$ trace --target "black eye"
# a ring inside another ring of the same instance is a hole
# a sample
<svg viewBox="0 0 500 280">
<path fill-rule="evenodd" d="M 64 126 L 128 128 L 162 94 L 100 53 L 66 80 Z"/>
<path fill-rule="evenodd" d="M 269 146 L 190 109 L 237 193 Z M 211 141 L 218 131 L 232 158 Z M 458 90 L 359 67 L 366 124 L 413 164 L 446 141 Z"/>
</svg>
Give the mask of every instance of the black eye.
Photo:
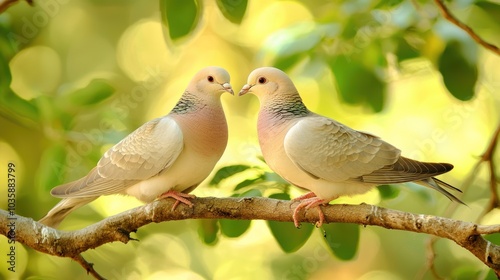
<svg viewBox="0 0 500 280">
<path fill-rule="evenodd" d="M 214 82 L 214 77 L 212 76 L 208 76 L 207 79 L 209 82 Z"/>
<path fill-rule="evenodd" d="M 260 77 L 258 80 L 258 83 L 261 84 L 265 84 L 267 81 L 268 80 L 264 77 Z"/>
</svg>

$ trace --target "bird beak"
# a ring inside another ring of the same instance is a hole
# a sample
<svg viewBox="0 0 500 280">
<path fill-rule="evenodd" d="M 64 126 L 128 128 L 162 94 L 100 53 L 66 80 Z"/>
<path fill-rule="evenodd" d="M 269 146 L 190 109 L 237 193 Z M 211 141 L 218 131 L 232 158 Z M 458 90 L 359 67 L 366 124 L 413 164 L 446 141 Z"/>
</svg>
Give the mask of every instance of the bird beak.
<svg viewBox="0 0 500 280">
<path fill-rule="evenodd" d="M 233 95 L 234 95 L 234 92 L 230 84 L 229 83 L 226 83 L 222 84 L 222 86 L 224 89 L 226 91 Z"/>
<path fill-rule="evenodd" d="M 240 96 L 244 95 L 248 93 L 252 86 L 248 84 L 245 84 L 242 88 L 239 93 L 239 97 Z"/>
</svg>

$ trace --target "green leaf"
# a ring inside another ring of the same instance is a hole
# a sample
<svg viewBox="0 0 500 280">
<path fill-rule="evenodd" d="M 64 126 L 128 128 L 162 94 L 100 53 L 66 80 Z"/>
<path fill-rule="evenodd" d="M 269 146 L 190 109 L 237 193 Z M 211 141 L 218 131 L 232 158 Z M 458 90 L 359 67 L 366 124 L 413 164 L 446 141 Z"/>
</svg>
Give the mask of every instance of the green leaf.
<svg viewBox="0 0 500 280">
<path fill-rule="evenodd" d="M 488 273 L 484 279 L 485 280 L 498 280 L 498 278 L 495 273 L 494 270 L 490 269 L 488 272 Z"/>
<path fill-rule="evenodd" d="M 189 34 L 196 27 L 199 20 L 200 13 L 201 7 L 197 0 L 160 0 L 160 10 L 163 24 L 167 26 L 169 32 L 169 36 L 172 40 L 176 40 Z"/>
<path fill-rule="evenodd" d="M 100 102 L 106 99 L 112 95 L 115 90 L 106 80 L 102 79 L 94 79 L 85 87 L 66 94 L 57 99 L 58 103 L 61 107 L 59 108 L 77 107 L 86 106 L 95 104 Z"/>
<path fill-rule="evenodd" d="M 245 232 L 247 231 L 251 224 L 251 220 L 240 220 L 220 219 L 219 221 L 221 232 L 224 235 L 228 237 L 233 238 L 241 236 Z M 262 196 L 261 192 L 256 189 L 252 189 L 248 191 L 241 194 L 235 194 L 230 197 L 258 197 Z"/>
<path fill-rule="evenodd" d="M 427 202 L 430 202 L 435 198 L 434 193 L 430 188 L 426 188 L 421 186 L 421 185 L 411 182 L 405 184 L 405 187 L 409 188 L 412 195 L 412 196 L 415 195 Z"/>
<path fill-rule="evenodd" d="M 225 166 L 218 170 L 212 179 L 208 184 L 213 186 L 218 184 L 223 180 L 232 176 L 236 174 L 244 171 L 250 168 L 250 166 L 246 165 L 232 165 L 228 166 Z"/>
<path fill-rule="evenodd" d="M 262 181 L 264 176 L 262 176 L 255 178 L 251 179 L 247 179 L 243 181 L 236 185 L 233 191 L 236 191 L 251 185 L 256 184 L 254 183 Z"/>
<path fill-rule="evenodd" d="M 343 6 L 348 10 L 347 13 L 351 15 L 342 21 L 341 29 L 339 33 L 339 37 L 348 40 L 353 40 L 352 43 L 357 44 L 355 37 L 367 36 L 363 35 L 359 36 L 358 33 L 364 27 L 369 25 L 367 24 L 373 24 L 376 20 L 372 13 L 363 12 L 363 10 L 369 9 L 369 7 L 361 7 L 359 4 L 352 1 L 346 1 Z M 370 2 L 365 2 L 366 5 Z"/>
<path fill-rule="evenodd" d="M 204 243 L 208 245 L 214 245 L 217 243 L 218 239 L 218 234 L 219 230 L 218 221 L 215 219 L 200 219 L 199 221 L 198 234 L 203 243 Z"/>
<path fill-rule="evenodd" d="M 466 46 L 457 41 L 450 41 L 445 48 L 439 59 L 438 64 L 439 71 L 441 72 L 445 86 L 454 97 L 460 100 L 465 101 L 469 100 L 474 96 L 475 90 L 474 90 L 478 75 L 476 66 L 469 62 L 469 61 L 464 54 L 466 50 L 462 49 Z"/>
<path fill-rule="evenodd" d="M 484 236 L 485 239 L 493 243 L 493 244 L 500 245 L 500 233 L 496 233 L 492 234 L 489 234 Z"/>
<path fill-rule="evenodd" d="M 360 230 L 359 226 L 355 224 L 339 223 L 332 223 L 330 224 L 324 224 L 322 227 L 325 233 L 325 240 L 332 253 L 340 259 L 343 260 L 351 260 L 356 254 L 358 247 Z"/>
<path fill-rule="evenodd" d="M 464 265 L 466 266 L 460 266 L 454 269 L 450 276 L 450 279 L 459 280 L 480 279 L 484 279 L 482 275 L 483 275 L 483 271 L 478 269 L 476 266 L 468 265 Z"/>
<path fill-rule="evenodd" d="M 377 187 L 378 190 L 382 199 L 387 200 L 392 199 L 398 196 L 399 192 L 400 192 L 400 188 L 390 185 L 381 185 Z"/>
<path fill-rule="evenodd" d="M 234 238 L 241 236 L 241 235 L 247 231 L 250 226 L 251 222 L 250 220 L 238 220 L 220 219 L 219 222 L 221 230 L 221 233 L 227 237 Z"/>
<path fill-rule="evenodd" d="M 498 20 L 500 17 L 500 6 L 499 4 L 487 1 L 480 1 L 473 4 L 478 7 L 488 14 L 492 19 L 494 19 Z"/>
<path fill-rule="evenodd" d="M 281 184 L 285 184 L 289 185 L 289 183 L 276 173 L 272 172 L 265 172 L 264 174 L 264 178 L 266 181 L 279 183 Z"/>
<path fill-rule="evenodd" d="M 31 102 L 25 100 L 14 93 L 10 88 L 6 89 L 0 89 L 0 114 L 7 118 L 17 122 L 28 126 L 32 126 L 39 121 L 39 111 L 36 105 Z"/>
<path fill-rule="evenodd" d="M 15 53 L 15 50 L 11 43 L 11 42 L 8 38 L 8 33 L 12 32 L 0 25 L 0 89 L 2 92 L 10 88 L 11 79 L 11 75 L 9 66 L 9 62 L 12 57 Z"/>
<path fill-rule="evenodd" d="M 4 92 L 10 89 L 11 77 L 11 75 L 8 60 L 6 59 L 2 56 L 0 56 L 0 86 L 2 97 L 5 93 Z"/>
<path fill-rule="evenodd" d="M 59 185 L 63 183 L 62 174 L 65 170 L 66 150 L 62 144 L 54 144 L 43 152 L 40 162 L 39 167 L 36 173 L 36 180 L 38 187 L 44 191 L 50 191 L 54 187 Z"/>
<path fill-rule="evenodd" d="M 341 33 L 340 36 L 345 39 L 351 39 L 355 37 L 360 27 L 355 18 L 356 17 L 349 17 L 347 21 L 344 22 L 343 28 Z"/>
<path fill-rule="evenodd" d="M 251 189 L 247 191 L 240 194 L 234 194 L 230 197 L 261 197 L 262 195 L 261 191 L 257 189 Z"/>
<path fill-rule="evenodd" d="M 8 39 L 5 35 L 6 30 L 1 27 L 0 38 L 0 115 L 4 116 L 4 117 L 27 126 L 32 126 L 38 122 L 39 114 L 37 107 L 33 104 L 19 96 L 11 90 L 10 86 L 12 78 L 9 65 L 10 56 L 13 55 L 14 50 Z"/>
<path fill-rule="evenodd" d="M 338 56 L 330 60 L 329 65 L 335 77 L 338 89 L 338 92 L 343 101 L 350 104 L 364 104 L 369 105 L 374 112 L 379 112 L 383 109 L 385 96 L 385 83 L 376 75 L 374 71 L 369 69 L 359 62 L 354 60 L 350 60 L 344 56 Z"/>
<path fill-rule="evenodd" d="M 9 60 L 16 54 L 17 50 L 15 46 L 11 36 L 13 32 L 12 31 L 11 29 L 1 25 L 1 22 L 0 25 L 0 54 L 4 59 Z"/>
<path fill-rule="evenodd" d="M 307 224 L 303 223 L 300 229 L 295 228 L 294 224 L 292 222 L 288 222 L 266 221 L 270 229 L 273 236 L 280 246 L 284 252 L 289 253 L 294 252 L 301 248 L 309 238 L 314 228 L 313 224 Z M 286 200 L 290 200 L 290 195 L 283 193 L 277 193 L 270 196 L 270 198 Z"/>
<path fill-rule="evenodd" d="M 395 53 L 398 59 L 398 61 L 401 61 L 418 57 L 420 56 L 420 53 L 416 48 L 409 44 L 408 40 L 405 38 L 403 34 L 399 34 L 397 39 L 397 48 Z"/>
<path fill-rule="evenodd" d="M 322 39 L 326 37 L 330 38 L 338 34 L 340 27 L 336 24 L 318 24 L 311 22 L 300 22 L 302 23 L 295 24 L 288 28 L 278 30 L 270 35 L 264 43 L 263 52 L 271 58 L 274 66 L 283 70 L 289 68 L 304 58 L 316 47 L 322 42 Z"/>
<path fill-rule="evenodd" d="M 40 119 L 41 122 L 47 125 L 51 125 L 55 122 L 59 122 L 61 118 L 60 117 L 60 112 L 54 105 L 54 100 L 55 99 L 50 96 L 44 95 L 40 95 L 32 100 L 32 101 L 37 107 L 39 113 Z"/>
<path fill-rule="evenodd" d="M 231 22 L 236 24 L 240 24 L 244 16 L 247 6 L 247 0 L 216 0 L 217 4 L 220 10 L 226 19 L 227 19 Z"/>
<path fill-rule="evenodd" d="M 402 0 L 393 0 L 389 1 L 381 1 L 376 4 L 376 6 L 374 6 L 374 9 L 378 9 L 390 7 L 394 7 L 398 5 L 404 1 Z"/>
<path fill-rule="evenodd" d="M 307 56 L 306 53 L 297 53 L 287 56 L 278 56 L 273 63 L 273 66 L 283 71 L 285 71 L 293 66 Z"/>
</svg>

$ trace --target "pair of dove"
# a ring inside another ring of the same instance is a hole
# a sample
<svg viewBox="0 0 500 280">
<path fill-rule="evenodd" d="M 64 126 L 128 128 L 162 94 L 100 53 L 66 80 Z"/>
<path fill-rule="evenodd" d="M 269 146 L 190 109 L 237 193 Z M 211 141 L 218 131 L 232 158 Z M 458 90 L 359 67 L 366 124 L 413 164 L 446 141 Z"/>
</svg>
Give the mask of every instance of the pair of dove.
<svg viewBox="0 0 500 280">
<path fill-rule="evenodd" d="M 414 182 L 435 189 L 455 202 L 464 203 L 442 187 L 459 191 L 461 190 L 433 177 L 451 170 L 453 165 L 445 163 L 426 163 L 402 157 L 400 150 L 375 136 L 354 130 L 334 120 L 308 111 L 291 79 L 281 70 L 269 66 L 252 71 L 239 94 L 254 93 L 261 100 L 257 127 L 260 146 L 266 162 L 271 169 L 293 185 L 312 192 L 294 199 L 300 201 L 293 213 L 294 226 L 299 227 L 300 209 L 317 207 L 319 221 L 315 224 L 320 227 L 325 218 L 320 206 L 326 204 L 340 196 L 364 193 L 376 185 Z M 230 84 L 230 77 L 227 71 L 219 67 L 207 67 L 196 74 L 171 112 L 165 116 L 147 122 L 108 150 L 90 172 L 81 179 L 55 187 L 51 192 L 53 196 L 63 198 L 40 222 L 55 228 L 72 211 L 94 200 L 102 195 L 123 194 L 133 196 L 146 203 L 166 197 L 177 199 L 172 210 L 180 203 L 193 206 L 189 199 L 195 197 L 189 193 L 209 175 L 225 150 L 228 137 L 227 123 L 220 99 L 223 92 L 234 93 Z"/>
</svg>

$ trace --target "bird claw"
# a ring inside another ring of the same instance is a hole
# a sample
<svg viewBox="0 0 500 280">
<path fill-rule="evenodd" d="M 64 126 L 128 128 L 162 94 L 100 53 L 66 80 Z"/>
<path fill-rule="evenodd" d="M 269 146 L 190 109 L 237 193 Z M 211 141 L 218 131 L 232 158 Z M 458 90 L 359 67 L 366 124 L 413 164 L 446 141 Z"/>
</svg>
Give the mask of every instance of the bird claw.
<svg viewBox="0 0 500 280">
<path fill-rule="evenodd" d="M 186 205 L 191 208 L 195 205 L 190 201 L 189 202 L 188 198 L 192 198 L 191 199 L 196 197 L 195 195 L 189 194 L 184 193 L 171 190 L 168 191 L 160 195 L 158 198 L 159 199 L 170 197 L 176 199 L 175 203 L 173 205 L 171 210 L 174 211 L 179 204 L 182 203 L 186 204 Z"/>
<path fill-rule="evenodd" d="M 297 198 L 294 200 L 302 200 L 302 201 L 295 209 L 293 213 L 293 218 L 294 224 L 296 228 L 300 229 L 300 223 L 298 218 L 299 211 L 303 208 L 309 209 L 317 206 L 319 219 L 315 224 L 316 227 L 319 228 L 321 227 L 325 220 L 325 217 L 323 212 L 319 206 L 322 204 L 327 203 L 326 201 L 320 198 L 316 197 L 316 195 L 312 192 Z"/>
</svg>

